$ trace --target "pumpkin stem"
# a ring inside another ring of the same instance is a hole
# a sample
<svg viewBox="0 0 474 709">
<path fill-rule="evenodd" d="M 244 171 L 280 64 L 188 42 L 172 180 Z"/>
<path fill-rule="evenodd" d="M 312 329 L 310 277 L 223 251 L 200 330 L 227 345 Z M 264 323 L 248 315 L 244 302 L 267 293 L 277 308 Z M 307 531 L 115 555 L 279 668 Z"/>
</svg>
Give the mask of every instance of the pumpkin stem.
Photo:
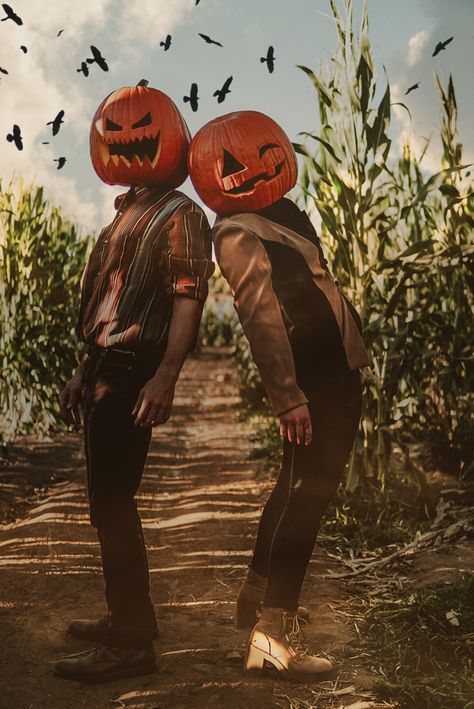
<svg viewBox="0 0 474 709">
<path fill-rule="evenodd" d="M 137 87 L 147 87 L 149 83 L 149 81 L 145 79 L 142 79 L 137 83 Z"/>
</svg>

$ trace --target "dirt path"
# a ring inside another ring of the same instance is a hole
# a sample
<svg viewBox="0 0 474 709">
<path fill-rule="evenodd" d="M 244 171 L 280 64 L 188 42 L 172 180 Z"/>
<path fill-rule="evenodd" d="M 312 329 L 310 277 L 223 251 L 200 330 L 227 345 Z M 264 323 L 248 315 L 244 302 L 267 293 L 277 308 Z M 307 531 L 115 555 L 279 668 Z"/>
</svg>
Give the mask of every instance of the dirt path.
<svg viewBox="0 0 474 709">
<path fill-rule="evenodd" d="M 289 705 L 283 694 L 299 695 L 305 688 L 275 682 L 270 679 L 248 679 L 242 674 L 240 653 L 248 633 L 234 629 L 234 599 L 248 562 L 262 505 L 268 493 L 268 483 L 255 481 L 255 463 L 248 460 L 248 426 L 238 420 L 238 393 L 232 378 L 229 357 L 205 354 L 189 360 L 179 383 L 172 421 L 155 431 L 142 486 L 138 497 L 149 554 L 153 597 L 158 612 L 161 636 L 156 645 L 164 661 L 159 674 L 96 686 L 56 679 L 51 672 L 53 660 L 88 646 L 64 634 L 69 619 L 103 613 L 103 587 L 95 531 L 89 526 L 82 478 L 83 464 L 79 437 L 66 437 L 63 451 L 56 441 L 47 457 L 53 475 L 60 469 L 64 481 L 53 485 L 17 519 L 0 526 L 0 648 L 4 657 L 0 672 L 0 705 L 8 709 L 100 709 L 107 707 L 151 708 L 165 707 L 260 708 Z M 347 652 L 344 648 L 352 636 L 335 610 L 344 602 L 343 584 L 320 578 L 327 569 L 339 570 L 337 565 L 320 550 L 314 553 L 302 599 L 314 615 L 309 637 L 338 659 Z M 354 682 L 354 674 L 346 669 L 344 678 Z M 359 687 L 368 679 L 358 675 Z"/>
</svg>

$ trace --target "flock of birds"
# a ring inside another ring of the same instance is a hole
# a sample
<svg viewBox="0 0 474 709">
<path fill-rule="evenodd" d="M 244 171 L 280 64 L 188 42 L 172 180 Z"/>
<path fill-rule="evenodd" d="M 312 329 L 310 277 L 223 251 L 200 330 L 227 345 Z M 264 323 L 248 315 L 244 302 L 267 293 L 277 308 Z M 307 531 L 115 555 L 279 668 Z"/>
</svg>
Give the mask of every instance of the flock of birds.
<svg viewBox="0 0 474 709">
<path fill-rule="evenodd" d="M 90 45 L 91 56 L 86 57 L 76 71 L 88 78 L 91 65 L 95 64 L 106 73 L 109 69 L 108 63 L 98 48 Z M 192 82 L 189 95 L 183 97 L 184 103 L 189 103 L 190 107 L 194 112 L 198 110 L 199 103 L 198 84 Z M 1 18 L 0 22 L 11 21 L 19 26 L 23 25 L 23 20 L 13 9 L 9 4 L 0 3 L 5 13 L 5 17 Z M 23 150 L 23 140 L 20 127 L 14 123 L 12 131 L 6 136 L 6 140 L 14 144 L 19 151 Z M 215 90 L 213 94 L 218 103 L 222 103 L 231 91 L 230 87 L 234 78 L 230 76 L 226 80 L 221 88 Z M 266 64 L 269 73 L 273 73 L 275 66 L 275 60 L 274 47 L 270 45 L 265 56 L 260 58 L 260 62 Z M 64 118 L 64 110 L 61 110 L 54 119 L 45 125 L 51 125 L 53 138 L 58 133 Z M 453 36 L 436 44 L 432 56 L 435 57 L 453 41 Z M 203 33 L 197 33 L 207 44 L 223 48 L 223 44 Z M 172 44 L 172 37 L 169 33 L 159 45 L 165 52 L 169 50 Z M 63 156 L 53 160 L 58 163 L 57 169 L 63 169 L 67 159 Z M 407 88 L 406 95 L 419 88 L 421 82 L 419 81 Z M 0 74 L 9 75 L 8 71 L 0 66 Z M 26 54 L 28 50 L 26 46 L 21 45 L 20 49 Z M 65 29 L 60 29 L 57 34 L 59 38 Z M 195 6 L 199 4 L 201 0 L 195 0 Z M 43 144 L 49 144 L 49 141 L 43 141 Z"/>
</svg>

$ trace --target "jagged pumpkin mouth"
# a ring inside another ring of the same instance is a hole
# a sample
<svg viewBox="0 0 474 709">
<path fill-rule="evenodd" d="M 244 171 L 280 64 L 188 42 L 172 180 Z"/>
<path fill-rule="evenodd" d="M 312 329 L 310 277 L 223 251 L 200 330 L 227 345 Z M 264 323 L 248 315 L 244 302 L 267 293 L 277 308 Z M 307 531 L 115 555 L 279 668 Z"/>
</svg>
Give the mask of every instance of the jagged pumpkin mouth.
<svg viewBox="0 0 474 709">
<path fill-rule="evenodd" d="M 111 160 L 116 167 L 121 162 L 128 167 L 132 166 L 134 159 L 141 168 L 147 162 L 153 169 L 159 160 L 161 144 L 160 137 L 160 132 L 153 138 L 146 138 L 138 139 L 126 142 L 101 143 L 101 157 L 106 167 Z"/>
<path fill-rule="evenodd" d="M 224 190 L 225 194 L 234 195 L 239 195 L 251 192 L 254 190 L 258 182 L 269 182 L 279 175 L 283 168 L 285 161 L 283 161 L 276 165 L 274 174 L 270 175 L 267 173 L 261 173 L 245 181 L 241 184 L 230 189 Z"/>
</svg>

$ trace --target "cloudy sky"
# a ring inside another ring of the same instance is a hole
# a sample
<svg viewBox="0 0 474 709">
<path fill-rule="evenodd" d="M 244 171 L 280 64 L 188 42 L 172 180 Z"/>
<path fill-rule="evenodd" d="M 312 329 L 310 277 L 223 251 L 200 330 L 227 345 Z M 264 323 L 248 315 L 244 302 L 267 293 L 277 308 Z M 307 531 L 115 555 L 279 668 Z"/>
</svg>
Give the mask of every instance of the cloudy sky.
<svg viewBox="0 0 474 709">
<path fill-rule="evenodd" d="M 10 20 L 0 23 L 0 66 L 10 73 L 0 75 L 0 176 L 5 183 L 14 173 L 45 186 L 49 198 L 85 228 L 95 230 L 112 218 L 114 195 L 123 190 L 103 185 L 95 174 L 89 162 L 88 135 L 90 121 L 98 104 L 108 92 L 122 85 L 134 85 L 143 78 L 172 97 L 184 114 L 192 133 L 214 116 L 240 109 L 256 109 L 269 114 L 283 126 L 294 141 L 299 131 L 317 129 L 318 122 L 312 85 L 296 65 L 305 64 L 315 69 L 329 61 L 336 41 L 328 0 L 201 0 L 197 6 L 190 0 L 9 0 L 25 24 L 18 26 Z M 420 80 L 420 89 L 405 98 L 415 119 L 410 126 L 402 109 L 396 119 L 398 139 L 410 132 L 415 143 L 437 132 L 439 118 L 432 73 L 436 70 L 446 81 L 452 71 L 457 91 L 462 139 L 466 148 L 466 159 L 474 160 L 474 130 L 471 123 L 474 110 L 474 0 L 373 0 L 369 1 L 371 37 L 379 70 L 385 64 L 395 100 L 400 100 L 410 84 Z M 90 52 L 90 44 L 98 46 L 111 67 L 107 74 L 94 65 L 88 78 L 75 71 Z M 4 139 L 15 123 L 21 126 L 25 148 L 22 153 Z M 199 85 L 200 105 L 196 114 L 182 101 L 194 81 Z M 65 110 L 65 123 L 54 140 L 46 124 L 61 109 Z M 259 61 L 271 43 L 275 47 L 276 65 L 272 76 Z M 212 94 L 232 74 L 232 92 L 220 106 Z M 435 60 L 430 56 L 436 43 L 453 35 L 456 39 Z M 197 32 L 207 34 L 224 44 L 223 48 L 205 44 Z M 158 44 L 170 32 L 173 46 L 166 53 Z M 67 156 L 66 166 L 59 172 L 53 158 Z M 193 194 L 189 181 L 181 188 Z M 355 8 L 359 11 L 363 0 L 354 0 Z M 28 48 L 26 55 L 20 48 L 21 44 Z"/>
</svg>

